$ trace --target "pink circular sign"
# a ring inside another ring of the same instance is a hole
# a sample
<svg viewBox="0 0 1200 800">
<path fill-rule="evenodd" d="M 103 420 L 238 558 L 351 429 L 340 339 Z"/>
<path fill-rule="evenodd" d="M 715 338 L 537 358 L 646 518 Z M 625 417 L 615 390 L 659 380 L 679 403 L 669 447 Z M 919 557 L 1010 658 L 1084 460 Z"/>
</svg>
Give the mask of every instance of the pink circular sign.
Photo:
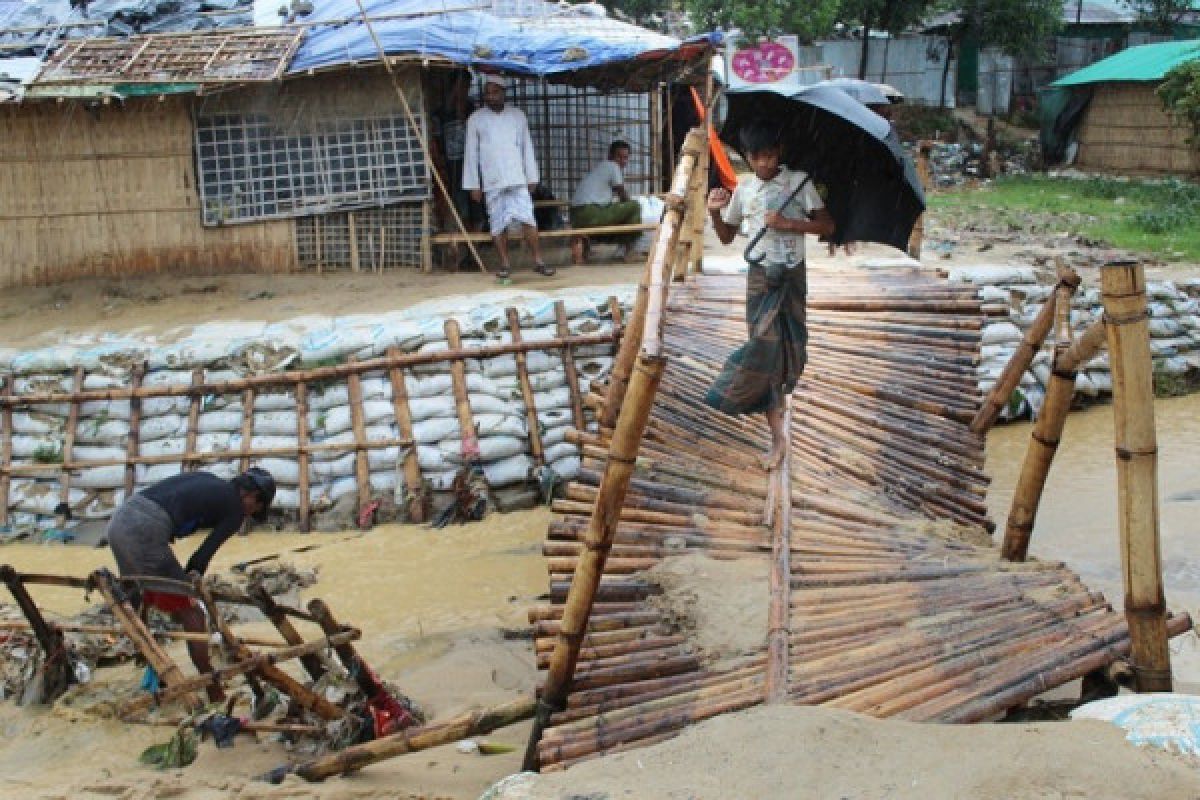
<svg viewBox="0 0 1200 800">
<path fill-rule="evenodd" d="M 795 67 L 795 58 L 787 46 L 774 42 L 763 42 L 753 47 L 741 48 L 734 53 L 731 63 L 734 74 L 743 80 L 752 83 L 767 83 L 781 80 L 788 76 Z"/>
</svg>

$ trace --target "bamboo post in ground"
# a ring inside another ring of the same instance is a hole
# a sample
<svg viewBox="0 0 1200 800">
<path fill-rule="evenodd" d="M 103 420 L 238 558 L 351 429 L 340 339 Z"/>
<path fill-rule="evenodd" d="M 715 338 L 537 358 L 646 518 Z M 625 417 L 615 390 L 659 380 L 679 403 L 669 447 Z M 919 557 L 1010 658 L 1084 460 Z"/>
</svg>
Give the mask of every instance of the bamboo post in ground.
<svg viewBox="0 0 1200 800">
<path fill-rule="evenodd" d="M 639 358 L 629 384 L 627 401 L 623 405 L 612 436 L 604 472 L 588 524 L 588 528 L 581 541 L 585 548 L 573 576 L 524 761 L 524 769 L 537 769 L 537 744 L 551 714 L 563 709 L 602 574 L 616 531 L 622 507 L 657 390 L 666 363 L 663 357 L 644 355 Z"/>
<path fill-rule="evenodd" d="M 163 681 L 168 689 L 182 685 L 186 682 L 182 672 L 155 640 L 152 634 L 118 588 L 109 570 L 102 569 L 93 572 L 88 580 L 104 598 L 118 622 L 138 650 Z M 187 707 L 195 709 L 202 705 L 199 699 L 189 691 L 181 697 Z"/>
<path fill-rule="evenodd" d="M 65 691 L 73 681 L 73 670 L 69 662 L 62 632 L 48 624 L 28 592 L 19 573 L 10 565 L 0 565 L 0 579 L 7 587 L 26 619 L 44 653 L 42 693 L 37 702 L 50 703 Z"/>
<path fill-rule="evenodd" d="M 1104 343 L 1105 329 L 1103 322 L 1097 322 L 1087 330 L 1077 343 L 1061 350 L 1057 349 L 1042 411 L 1035 423 L 1030 442 L 1015 489 L 1002 546 L 1002 557 L 1010 561 L 1024 561 L 1027 557 L 1029 543 L 1048 472 L 1060 441 L 1074 393 L 1076 375 L 1079 365 L 1091 359 Z"/>
<path fill-rule="evenodd" d="M 515 355 L 518 381 L 520 387 L 525 408 L 530 454 L 536 466 L 541 466 L 545 462 L 533 389 L 530 382 L 527 366 L 526 354 L 518 351 Z M 513 342 L 520 342 L 522 338 L 517 309 L 513 307 L 507 307 L 506 314 L 510 335 Z"/>
<path fill-rule="evenodd" d="M 386 694 L 387 690 L 366 663 L 361 658 L 352 644 L 348 641 L 333 647 L 334 651 L 351 677 L 369 701 L 382 692 Z M 315 598 L 308 603 L 308 609 L 326 635 L 331 637 L 345 630 L 334 617 L 326 604 L 320 598 Z"/>
<path fill-rule="evenodd" d="M 1153 378 L 1144 270 L 1137 262 L 1112 262 L 1101 268 L 1101 285 L 1113 386 L 1118 488 L 1118 514 L 1121 540 L 1126 614 L 1132 647 L 1131 654 L 1138 692 L 1170 692 L 1172 687 L 1159 535 L 1159 515 Z"/>
<path fill-rule="evenodd" d="M 703 147 L 694 170 L 693 195 L 690 199 L 690 230 L 687 235 L 691 245 L 686 266 L 686 274 L 697 274 L 702 271 L 706 218 L 707 190 L 709 183 L 709 172 L 711 168 L 711 146 L 718 143 L 709 141 L 709 123 L 707 117 L 702 126 L 703 136 Z"/>
<path fill-rule="evenodd" d="M 921 140 L 918 144 L 915 166 L 918 178 L 924 191 L 929 192 L 931 179 L 929 166 L 933 143 L 928 140 Z M 911 258 L 919 260 L 923 243 L 924 223 L 924 213 L 917 218 L 909 238 L 907 253 Z"/>
<path fill-rule="evenodd" d="M 12 440 L 13 436 L 12 405 L 7 403 L 0 410 L 0 525 L 7 525 L 9 518 L 8 508 L 11 482 L 10 469 L 12 462 Z M 3 377 L 3 388 L 0 392 L 0 397 L 6 397 L 15 394 L 13 390 L 13 375 L 9 373 Z"/>
<path fill-rule="evenodd" d="M 124 475 L 124 490 L 126 498 L 132 496 L 136 482 L 136 460 L 140 453 L 140 431 L 142 408 L 142 400 L 135 395 L 129 398 L 130 407 L 129 432 L 126 443 L 126 461 Z M 146 367 L 145 362 L 140 362 L 133 367 L 130 380 L 131 388 L 136 389 L 141 386 Z"/>
<path fill-rule="evenodd" d="M 62 451 L 62 464 L 70 464 L 73 460 L 73 453 L 81 406 L 80 402 L 71 402 L 66 423 Z M 64 469 L 60 476 L 60 503 L 68 506 L 68 517 L 69 515 L 70 489 L 70 472 Z M 75 368 L 72 381 L 73 387 L 72 393 L 76 394 L 82 390 L 84 381 L 84 371 L 81 366 Z"/>
<path fill-rule="evenodd" d="M 466 381 L 465 363 L 460 357 L 451 361 L 451 376 L 462 445 L 462 454 L 464 461 L 469 464 L 477 462 L 479 458 L 479 445 L 474 425 Z M 459 325 L 454 318 L 446 320 L 444 325 L 448 346 L 453 351 L 461 351 L 461 337 Z"/>
<path fill-rule="evenodd" d="M 791 569 L 790 563 L 791 537 L 791 414 L 792 397 L 784 396 L 783 433 L 788 444 L 782 460 L 770 477 L 777 487 L 772 499 L 778 503 L 778 510 L 774 517 L 771 564 L 768 583 L 770 600 L 767 639 L 767 664 L 765 686 L 765 701 L 769 704 L 778 704 L 786 701 L 788 694 L 789 657 L 791 604 L 790 599 Z"/>
<path fill-rule="evenodd" d="M 298 476 L 298 500 L 299 528 L 301 532 L 308 532 L 310 528 L 310 457 L 308 451 L 308 418 L 307 385 L 306 381 L 298 381 L 295 388 L 297 414 Z"/>
<path fill-rule="evenodd" d="M 247 387 L 242 394 L 242 408 L 243 416 L 241 430 L 242 453 L 239 462 L 239 470 L 244 473 L 250 466 L 251 459 L 248 454 L 252 448 L 254 421 L 255 390 Z"/>
<path fill-rule="evenodd" d="M 198 464 L 190 458 L 196 454 L 199 419 L 203 398 L 201 394 L 193 394 L 190 401 L 187 428 L 185 438 L 185 449 L 181 466 L 183 472 L 194 471 Z M 192 386 L 203 385 L 205 371 L 199 368 L 192 371 Z"/>
<path fill-rule="evenodd" d="M 467 712 L 446 720 L 400 731 L 376 740 L 352 746 L 301 764 L 281 767 L 262 777 L 269 782 L 280 783 L 289 774 L 295 773 L 309 782 L 317 782 L 336 775 L 352 771 L 393 757 L 434 747 L 473 736 L 485 734 L 529 718 L 534 714 L 535 701 L 531 698 L 525 697 L 487 710 Z"/>
<path fill-rule="evenodd" d="M 355 472 L 358 495 L 357 511 L 361 513 L 371 502 L 370 469 L 367 448 L 365 447 L 366 437 L 363 402 L 360 373 L 355 373 L 347 377 L 348 394 L 355 445 Z M 352 355 L 348 360 L 354 360 Z"/>
<path fill-rule="evenodd" d="M 356 273 L 360 271 L 360 259 L 359 246 L 357 234 L 355 213 L 351 210 L 347 215 L 348 236 L 350 252 L 350 258 L 352 271 Z"/>
<path fill-rule="evenodd" d="M 403 465 L 406 505 L 405 512 L 409 522 L 422 523 L 426 521 L 428 514 L 428 499 L 424 488 L 413 431 L 413 424 L 406 383 L 403 372 L 397 367 L 389 369 L 389 376 L 392 389 L 393 411 L 397 427 L 402 437 L 414 441 L 412 445 L 405 449 Z M 393 346 L 388 349 L 389 356 L 398 356 L 400 352 L 397 347 Z"/>
<path fill-rule="evenodd" d="M 576 428 L 580 430 L 584 430 L 586 423 L 584 414 L 577 367 L 575 362 L 574 349 L 569 343 L 560 350 L 568 389 L 571 398 L 573 421 Z M 568 340 L 570 334 L 569 323 L 564 302 L 559 300 L 555 302 L 556 330 L 558 337 L 563 340 Z M 614 318 L 614 329 L 618 324 Z"/>
<path fill-rule="evenodd" d="M 1012 393 L 1018 385 L 1021 378 L 1040 349 L 1051 328 L 1055 318 L 1056 296 L 1053 292 L 1043 305 L 1033 322 L 976 414 L 969 424 L 969 429 L 978 434 L 984 434 L 992 427 L 1000 412 L 1008 403 Z"/>
<path fill-rule="evenodd" d="M 651 282 L 657 265 L 660 271 L 677 243 L 691 173 L 704 141 L 703 132 L 697 127 L 691 131 L 685 140 L 679 165 L 675 171 L 670 191 L 666 197 L 668 209 L 657 231 L 638 290 L 629 322 L 624 329 L 620 346 L 611 371 L 607 396 L 600 418 L 600 428 L 612 428 L 616 423 L 631 374 L 641 348 L 647 312 L 650 305 Z"/>
</svg>

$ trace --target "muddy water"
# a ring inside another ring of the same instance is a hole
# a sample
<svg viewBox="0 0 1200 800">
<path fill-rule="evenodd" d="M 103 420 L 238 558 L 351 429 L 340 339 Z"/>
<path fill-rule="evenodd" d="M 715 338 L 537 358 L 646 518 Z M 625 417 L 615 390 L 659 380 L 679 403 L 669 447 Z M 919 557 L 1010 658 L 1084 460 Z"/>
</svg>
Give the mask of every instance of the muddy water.
<svg viewBox="0 0 1200 800">
<path fill-rule="evenodd" d="M 1116 479 L 1112 406 L 1101 406 L 1070 415 L 1047 482 L 1031 542 L 1031 555 L 1067 562 L 1087 583 L 1104 592 L 1116 605 L 1122 600 L 1122 585 L 1116 503 Z M 1200 456 L 1200 394 L 1186 397 L 1158 400 L 1155 407 L 1159 452 L 1160 533 L 1168 603 L 1194 611 L 1200 604 Z M 1013 490 L 1033 425 L 1026 423 L 997 427 L 988 435 L 987 468 L 993 479 L 988 503 L 992 518 L 997 521 L 999 540 L 1012 498 Z"/>
</svg>

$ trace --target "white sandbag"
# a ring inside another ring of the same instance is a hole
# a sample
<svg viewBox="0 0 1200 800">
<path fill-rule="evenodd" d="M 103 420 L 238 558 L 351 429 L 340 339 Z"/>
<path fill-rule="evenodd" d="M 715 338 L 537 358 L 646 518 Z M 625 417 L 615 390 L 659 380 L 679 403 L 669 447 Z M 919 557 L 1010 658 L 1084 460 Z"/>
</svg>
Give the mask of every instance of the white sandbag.
<svg viewBox="0 0 1200 800">
<path fill-rule="evenodd" d="M 1190 369 L 1190 365 L 1187 359 L 1177 356 L 1173 356 L 1155 361 L 1155 371 L 1169 375 L 1176 376 L 1186 374 Z"/>
<path fill-rule="evenodd" d="M 254 409 L 256 414 L 262 412 L 285 411 L 294 411 L 296 407 L 296 401 L 294 391 L 289 389 L 285 391 L 274 390 L 270 392 L 264 392 L 255 396 Z"/>
<path fill-rule="evenodd" d="M 206 411 L 199 414 L 197 422 L 197 432 L 202 433 L 232 433 L 241 431 L 243 416 L 240 410 L 234 411 L 221 410 L 219 411 Z"/>
<path fill-rule="evenodd" d="M 81 419 L 115 419 L 130 420 L 131 406 L 129 399 L 118 400 L 86 401 L 80 404 L 79 414 Z"/>
<path fill-rule="evenodd" d="M 151 387 L 172 386 L 182 386 L 189 385 L 192 381 L 192 375 L 190 371 L 182 370 L 159 369 L 146 372 L 143 378 L 143 386 Z"/>
<path fill-rule="evenodd" d="M 86 489 L 116 489 L 124 486 L 125 468 L 122 464 L 105 466 L 85 468 L 72 473 L 71 486 Z"/>
<path fill-rule="evenodd" d="M 1086 372 L 1080 372 L 1076 374 L 1075 389 L 1075 393 L 1083 395 L 1087 397 L 1096 397 L 1098 392 L 1096 385 L 1091 381 Z"/>
<path fill-rule="evenodd" d="M 17 410 L 12 413 L 12 429 L 15 434 L 36 435 L 61 434 L 65 427 L 65 419 L 43 413 L 39 411 L 31 411 Z"/>
<path fill-rule="evenodd" d="M 17 434 L 12 437 L 12 458 L 17 459 L 31 459 L 40 454 L 48 455 L 63 450 L 63 434 L 58 434 Z"/>
<path fill-rule="evenodd" d="M 1032 267 L 1009 265 L 971 265 L 953 268 L 949 272 L 949 280 L 953 282 L 964 282 L 979 285 L 1014 284 L 1037 284 L 1036 270 Z"/>
<path fill-rule="evenodd" d="M 595 356 L 577 361 L 577 371 L 581 381 L 586 380 L 593 380 L 603 377 L 611 371 L 614 358 L 610 357 L 605 357 Z"/>
<path fill-rule="evenodd" d="M 576 454 L 558 459 L 558 461 L 548 462 L 551 468 L 560 479 L 564 481 L 574 480 L 579 476 L 581 465 L 581 460 Z"/>
<path fill-rule="evenodd" d="M 75 517 L 85 519 L 106 519 L 112 516 L 117 507 L 124 501 L 125 493 L 123 488 L 117 488 L 110 490 L 95 490 L 86 494 L 86 499 L 73 507 L 72 512 Z"/>
<path fill-rule="evenodd" d="M 351 405 L 329 409 L 323 412 L 310 413 L 308 421 L 311 429 L 315 434 L 334 435 L 353 429 L 353 417 Z M 368 425 L 391 419 L 394 413 L 394 407 L 390 401 L 380 400 L 363 401 L 362 406 L 364 423 Z"/>
<path fill-rule="evenodd" d="M 1011 302 L 1012 298 L 1012 294 L 1009 289 L 1003 287 L 990 285 L 986 285 L 981 287 L 978 293 L 978 298 L 985 303 L 1002 303 L 1007 304 Z"/>
<path fill-rule="evenodd" d="M 330 498 L 335 502 L 343 497 L 356 493 L 358 489 L 356 479 L 353 475 L 337 478 L 329 486 L 327 493 Z"/>
<path fill-rule="evenodd" d="M 469 405 L 474 415 L 518 413 L 523 411 L 523 405 L 516 395 L 506 400 L 494 395 L 479 393 L 468 394 Z"/>
<path fill-rule="evenodd" d="M 148 441 L 139 441 L 139 451 L 142 456 L 182 455 L 186 448 L 186 441 L 182 438 L 161 438 Z"/>
<path fill-rule="evenodd" d="M 79 348 L 67 345 L 62 344 L 20 352 L 11 359 L 10 368 L 15 374 L 20 375 L 35 373 L 66 373 L 73 369 L 78 359 Z"/>
<path fill-rule="evenodd" d="M 569 408 L 563 408 L 543 409 L 539 408 L 537 416 L 540 424 L 547 429 L 573 425 L 573 411 Z"/>
<path fill-rule="evenodd" d="M 394 470 L 377 472 L 371 472 L 369 476 L 369 482 L 372 490 L 376 492 L 392 492 L 396 489 L 397 483 L 397 476 Z"/>
<path fill-rule="evenodd" d="M 1011 322 L 1001 321 L 986 325 L 982 330 L 981 343 L 986 344 L 1019 343 L 1022 339 L 1021 330 Z"/>
<path fill-rule="evenodd" d="M 447 491 L 451 489 L 455 478 L 458 472 L 456 469 L 447 470 L 427 473 L 423 474 L 423 479 L 429 484 L 431 489 L 435 491 Z"/>
<path fill-rule="evenodd" d="M 349 356 L 371 348 L 378 337 L 383 334 L 382 326 L 344 326 L 311 331 L 300 339 L 299 350 L 301 363 L 305 365 L 313 365 L 321 363 L 340 362 Z"/>
<path fill-rule="evenodd" d="M 1108 721 L 1124 730 L 1128 741 L 1136 746 L 1154 748 L 1194 757 L 1200 756 L 1200 697 L 1169 693 L 1149 693 L 1147 694 L 1121 695 L 1090 702 L 1071 711 L 1071 719 L 1090 719 Z"/>
<path fill-rule="evenodd" d="M 1155 317 L 1148 320 L 1148 328 L 1151 337 L 1162 338 L 1168 338 L 1176 336 L 1183 331 L 1184 327 L 1179 321 L 1172 317 Z"/>
<path fill-rule="evenodd" d="M 275 435 L 298 435 L 298 418 L 294 409 L 286 410 L 255 412 L 253 416 L 253 433 Z M 256 401 L 255 408 L 259 407 Z"/>
<path fill-rule="evenodd" d="M 478 459 L 485 464 L 506 459 L 524 452 L 526 448 L 526 443 L 523 439 L 513 436 L 488 435 L 478 439 Z M 448 440 L 439 444 L 439 450 L 445 463 L 450 464 L 459 464 L 464 463 L 461 441 Z"/>
<path fill-rule="evenodd" d="M 122 441 L 129 433 L 129 420 L 102 420 L 98 419 L 81 421 L 76 432 L 76 442 L 92 444 L 111 444 Z"/>
<path fill-rule="evenodd" d="M 547 463 L 552 463 L 561 459 L 573 456 L 579 457 L 579 448 L 577 445 L 565 442 L 561 442 L 552 445 L 546 446 L 544 450 L 544 458 Z"/>
<path fill-rule="evenodd" d="M 568 426 L 562 426 L 544 429 L 541 434 L 543 446 L 547 448 L 566 441 L 567 432 L 574 429 L 572 424 Z"/>
<path fill-rule="evenodd" d="M 61 500 L 61 490 L 57 481 L 47 481 L 20 479 L 15 479 L 11 482 L 8 502 L 10 508 L 29 513 L 33 513 L 45 516 L 53 515 L 55 508 Z M 68 503 L 74 505 L 83 501 L 86 493 L 81 489 L 73 487 L 69 490 Z"/>
<path fill-rule="evenodd" d="M 453 467 L 453 463 L 447 460 L 440 447 L 433 445 L 422 445 L 417 446 L 418 463 L 422 472 L 432 471 L 441 472 Z"/>
<path fill-rule="evenodd" d="M 196 438 L 196 453 L 216 453 L 229 452 L 234 455 L 241 450 L 241 433 L 220 432 L 200 433 Z"/>
<path fill-rule="evenodd" d="M 314 474 L 324 479 L 334 479 L 355 474 L 355 453 L 346 453 L 336 455 L 328 460 L 312 462 L 311 469 Z"/>
<path fill-rule="evenodd" d="M 307 404 L 310 411 L 324 411 L 334 408 L 349 405 L 349 392 L 345 383 L 326 387 L 323 391 L 310 393 Z"/>
<path fill-rule="evenodd" d="M 408 452 L 406 447 L 403 452 L 400 447 L 396 446 L 381 448 L 375 448 L 367 450 L 369 468 L 373 471 L 377 471 L 385 469 L 395 469 L 399 461 L 402 459 L 403 453 Z"/>
<path fill-rule="evenodd" d="M 1105 394 L 1111 394 L 1113 389 L 1112 377 L 1110 372 L 1106 371 L 1097 370 L 1087 372 L 1088 378 L 1096 388 L 1098 392 Z"/>
<path fill-rule="evenodd" d="M 126 457 L 126 450 L 122 447 L 83 445 L 75 445 L 72 452 L 72 460 L 76 462 L 111 461 L 123 461 Z"/>
<path fill-rule="evenodd" d="M 190 398 L 185 396 L 171 396 L 169 397 L 151 397 L 142 399 L 142 412 L 141 416 L 143 420 L 162 415 L 187 415 L 190 405 Z"/>
<path fill-rule="evenodd" d="M 538 392 L 547 391 L 566 386 L 566 374 L 564 369 L 556 369 L 554 370 L 530 375 L 530 384 L 533 391 Z"/>
<path fill-rule="evenodd" d="M 186 417 L 174 414 L 147 418 L 141 420 L 139 427 L 139 442 L 143 444 L 150 441 L 171 438 L 178 438 L 186 435 L 188 421 Z"/>
<path fill-rule="evenodd" d="M 451 417 L 456 416 L 456 402 L 452 393 L 439 396 L 431 397 L 410 398 L 409 403 L 410 416 L 415 424 L 429 419 Z M 417 441 L 424 441 L 422 438 Z"/>
<path fill-rule="evenodd" d="M 279 485 L 294 486 L 298 485 L 300 476 L 298 462 L 293 459 L 269 457 L 252 460 L 252 465 L 267 470 Z"/>
<path fill-rule="evenodd" d="M 55 394 L 70 392 L 73 387 L 73 376 L 62 374 L 32 374 L 15 376 L 12 387 L 14 393 L 19 395 L 48 393 Z"/>
<path fill-rule="evenodd" d="M 1150 344 L 1151 353 L 1156 358 L 1165 358 L 1177 355 L 1178 351 L 1177 347 L 1173 344 L 1173 340 L 1151 339 Z"/>
<path fill-rule="evenodd" d="M 524 453 L 489 463 L 483 463 L 482 468 L 488 484 L 492 488 L 507 486 L 528 480 L 533 467 L 533 461 Z"/>
<path fill-rule="evenodd" d="M 543 392 L 535 392 L 534 397 L 535 407 L 540 410 L 544 409 L 565 408 L 570 408 L 572 404 L 570 393 L 566 387 L 564 387 Z"/>
<path fill-rule="evenodd" d="M 524 437 L 528 436 L 527 422 L 523 416 L 513 413 L 504 414 L 483 414 L 473 415 L 473 420 L 478 437 L 497 436 L 509 436 Z"/>
</svg>

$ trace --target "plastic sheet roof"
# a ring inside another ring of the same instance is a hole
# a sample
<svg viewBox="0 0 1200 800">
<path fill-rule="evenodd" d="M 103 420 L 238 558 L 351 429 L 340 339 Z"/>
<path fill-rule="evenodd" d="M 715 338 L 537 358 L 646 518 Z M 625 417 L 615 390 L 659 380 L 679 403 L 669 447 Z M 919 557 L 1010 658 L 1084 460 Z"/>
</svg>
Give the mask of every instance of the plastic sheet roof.
<svg viewBox="0 0 1200 800">
<path fill-rule="evenodd" d="M 1168 71 L 1179 64 L 1200 58 L 1200 39 L 1142 45 L 1126 49 L 1053 82 L 1051 87 L 1066 87 L 1105 82 L 1153 82 L 1162 80 Z"/>
<path fill-rule="evenodd" d="M 642 58 L 665 58 L 685 47 L 680 40 L 604 16 L 604 9 L 597 4 L 567 5 L 532 0 L 473 3 L 469 0 L 363 0 L 376 34 L 388 56 L 407 55 L 448 61 L 455 64 L 536 76 L 551 76 Z M 291 74 L 355 63 L 379 61 L 378 50 L 366 26 L 357 20 L 311 28 L 289 68 Z M 325 0 L 304 23 L 362 19 L 356 0 Z M 694 40 L 691 46 L 707 46 L 708 40 Z"/>
</svg>

